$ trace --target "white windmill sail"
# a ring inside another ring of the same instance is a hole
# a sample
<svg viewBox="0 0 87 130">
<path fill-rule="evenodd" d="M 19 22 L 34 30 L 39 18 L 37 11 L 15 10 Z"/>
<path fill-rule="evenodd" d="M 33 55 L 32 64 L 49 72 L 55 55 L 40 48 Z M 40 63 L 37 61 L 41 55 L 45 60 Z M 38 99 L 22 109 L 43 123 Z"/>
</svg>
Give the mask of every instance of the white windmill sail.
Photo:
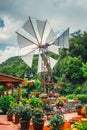
<svg viewBox="0 0 87 130">
<path fill-rule="evenodd" d="M 56 40 L 56 36 L 53 30 L 47 21 L 46 22 L 43 35 L 42 40 L 42 45 L 46 44 L 47 43 L 51 44 L 49 43 L 54 40 L 55 38 Z"/>
<path fill-rule="evenodd" d="M 32 52 L 27 54 L 28 55 L 21 56 L 22 59 L 27 65 L 31 67 L 32 65 L 33 58 L 34 52 L 33 50 Z"/>
<path fill-rule="evenodd" d="M 38 32 L 39 34 L 41 39 L 40 43 L 41 45 L 42 41 L 43 36 L 46 23 L 46 21 L 36 20 L 37 24 Z"/>
<path fill-rule="evenodd" d="M 55 39 L 56 37 L 54 33 L 53 29 L 51 29 L 47 38 L 46 39 L 46 43 L 49 43 Z"/>
<path fill-rule="evenodd" d="M 59 47 L 55 45 L 52 44 L 52 45 L 48 47 L 48 49 L 49 51 L 54 53 L 58 55 L 59 53 L 58 48 L 59 50 Z"/>
<path fill-rule="evenodd" d="M 61 48 L 69 48 L 69 27 L 65 32 L 58 37 L 54 43 L 54 45 L 56 45 L 60 47 Z"/>
<path fill-rule="evenodd" d="M 27 38 L 22 36 L 22 35 L 18 33 L 17 36 L 18 41 L 19 45 L 19 48 L 24 48 L 25 47 L 33 44 L 33 42 L 28 39 Z"/>
<path fill-rule="evenodd" d="M 34 37 L 36 38 L 36 37 L 33 26 L 31 19 L 31 17 L 29 17 L 29 18 L 24 25 L 23 28 Z"/>
<path fill-rule="evenodd" d="M 57 62 L 58 61 L 54 59 L 50 57 L 49 56 L 50 60 L 50 66 L 52 70 L 53 68 Z"/>
</svg>

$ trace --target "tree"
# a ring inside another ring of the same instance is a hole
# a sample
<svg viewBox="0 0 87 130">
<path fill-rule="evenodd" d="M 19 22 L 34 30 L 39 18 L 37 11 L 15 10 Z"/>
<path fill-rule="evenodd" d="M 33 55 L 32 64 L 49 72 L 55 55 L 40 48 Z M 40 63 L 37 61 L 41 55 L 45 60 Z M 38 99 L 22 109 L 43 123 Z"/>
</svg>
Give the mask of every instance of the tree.
<svg viewBox="0 0 87 130">
<path fill-rule="evenodd" d="M 82 68 L 82 61 L 81 57 L 74 57 L 68 56 L 64 58 L 60 61 L 62 62 L 59 62 L 56 66 L 55 70 L 53 71 L 55 71 L 55 75 L 58 77 L 61 77 L 61 79 L 63 75 L 68 81 L 69 81 L 74 84 L 81 83 L 82 83 L 84 78 L 83 79 L 82 71 L 81 66 Z"/>
</svg>

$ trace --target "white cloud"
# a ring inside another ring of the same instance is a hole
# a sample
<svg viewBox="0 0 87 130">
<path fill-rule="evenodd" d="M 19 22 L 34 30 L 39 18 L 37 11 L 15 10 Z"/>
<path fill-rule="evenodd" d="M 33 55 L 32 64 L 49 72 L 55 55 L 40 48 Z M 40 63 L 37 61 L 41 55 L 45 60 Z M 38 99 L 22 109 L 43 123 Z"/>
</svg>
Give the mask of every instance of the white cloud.
<svg viewBox="0 0 87 130">
<path fill-rule="evenodd" d="M 4 51 L 0 50 L 0 64 L 6 60 L 11 57 L 17 56 L 18 54 L 18 48 L 9 46 L 8 45 Z"/>
<path fill-rule="evenodd" d="M 7 43 L 11 43 L 9 44 L 17 43 L 16 36 L 16 32 L 19 27 L 21 23 L 21 21 L 18 21 L 16 20 L 12 17 L 4 16 L 3 18 L 5 26 L 4 28 L 0 28 L 0 42 L 4 43 L 2 42 Z"/>
<path fill-rule="evenodd" d="M 24 24 L 28 17 L 29 16 L 36 17 L 42 19 L 47 19 L 51 25 L 54 31 L 56 32 L 69 27 L 70 29 L 70 33 L 74 31 L 80 30 L 78 29 L 85 30 L 87 27 L 87 0 L 81 0 L 83 1 L 77 0 L 37 0 L 39 1 L 35 0 L 8 0 L 6 3 L 6 0 L 0 0 L 0 18 L 2 18 L 4 20 L 5 26 L 3 29 L 0 29 L 0 43 L 10 44 L 14 46 L 14 45 L 18 45 L 17 40 L 16 31 Z M 8 54 L 13 56 L 12 52 L 9 52 Z M 5 57 L 2 57 L 2 61 L 3 61 Z M 4 52 L 3 51 L 4 55 L 8 55 Z M 0 53 L 2 53 L 1 51 Z"/>
</svg>

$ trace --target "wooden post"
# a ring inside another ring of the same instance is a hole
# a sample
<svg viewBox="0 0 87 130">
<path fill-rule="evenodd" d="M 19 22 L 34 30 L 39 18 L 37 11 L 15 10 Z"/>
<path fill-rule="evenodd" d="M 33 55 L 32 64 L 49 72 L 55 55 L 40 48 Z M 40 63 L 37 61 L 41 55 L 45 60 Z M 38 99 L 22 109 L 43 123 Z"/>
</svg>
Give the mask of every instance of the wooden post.
<svg viewBox="0 0 87 130">
<path fill-rule="evenodd" d="M 11 95 L 14 96 L 14 87 L 12 87 L 12 90 L 11 93 L 12 91 Z"/>
<path fill-rule="evenodd" d="M 20 100 L 21 96 L 21 87 L 18 85 L 17 89 L 18 87 L 18 100 Z"/>
<path fill-rule="evenodd" d="M 4 95 L 4 90 L 2 93 L 2 98 Z"/>
<path fill-rule="evenodd" d="M 6 91 L 6 95 L 8 95 L 8 88 Z"/>
</svg>

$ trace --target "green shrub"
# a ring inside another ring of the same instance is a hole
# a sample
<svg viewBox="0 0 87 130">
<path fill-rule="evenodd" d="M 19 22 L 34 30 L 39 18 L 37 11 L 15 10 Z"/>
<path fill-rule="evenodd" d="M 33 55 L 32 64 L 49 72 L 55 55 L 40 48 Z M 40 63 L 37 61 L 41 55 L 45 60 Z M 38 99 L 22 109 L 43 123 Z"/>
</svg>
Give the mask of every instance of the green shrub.
<svg viewBox="0 0 87 130">
<path fill-rule="evenodd" d="M 1 97 L 0 100 L 0 108 L 5 114 L 7 112 L 10 106 L 10 103 L 13 102 L 15 103 L 16 102 L 15 98 L 10 95 L 6 95 L 8 96 Z"/>
<path fill-rule="evenodd" d="M 82 104 L 87 103 L 87 94 L 79 94 L 75 96 L 80 100 L 81 100 L 81 103 L 84 103 Z"/>
<path fill-rule="evenodd" d="M 82 104 L 87 103 L 87 94 L 82 94 L 74 95 L 76 94 L 72 94 L 65 96 L 69 99 L 71 99 L 78 98 L 81 102 Z"/>
<path fill-rule="evenodd" d="M 22 96 L 23 98 L 27 98 L 27 94 L 28 96 L 26 89 L 27 88 L 22 88 Z"/>
<path fill-rule="evenodd" d="M 34 98 L 30 98 L 29 101 L 32 106 L 32 108 L 36 108 L 37 107 L 42 108 L 43 106 L 43 101 L 40 99 L 36 97 L 32 97 Z"/>
<path fill-rule="evenodd" d="M 1 93 L 4 87 L 1 85 L 0 86 L 0 91 Z"/>
<path fill-rule="evenodd" d="M 23 98 L 19 101 L 24 105 L 29 104 L 29 99 L 25 98 Z"/>
<path fill-rule="evenodd" d="M 74 128 L 77 128 L 79 130 L 87 130 L 87 123 L 83 122 L 82 123 L 78 122 L 74 124 Z"/>
<path fill-rule="evenodd" d="M 65 96 L 69 99 L 74 99 L 76 97 L 75 94 L 72 94 Z"/>
</svg>

